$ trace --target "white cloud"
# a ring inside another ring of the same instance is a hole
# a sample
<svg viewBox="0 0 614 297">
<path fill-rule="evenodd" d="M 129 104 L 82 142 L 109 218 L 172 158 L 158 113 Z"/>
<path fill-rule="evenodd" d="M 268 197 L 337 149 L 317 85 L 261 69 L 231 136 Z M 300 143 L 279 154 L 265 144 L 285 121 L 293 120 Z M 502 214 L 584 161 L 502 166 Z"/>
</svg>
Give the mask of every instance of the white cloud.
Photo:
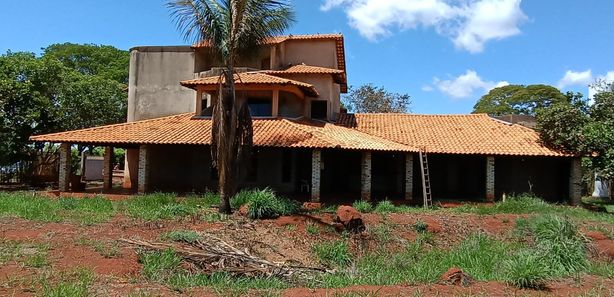
<svg viewBox="0 0 614 297">
<path fill-rule="evenodd" d="M 489 81 L 485 81 L 473 70 L 467 70 L 465 73 L 457 77 L 447 80 L 442 80 L 438 78 L 434 78 L 434 86 L 441 92 L 454 99 L 469 98 L 479 91 L 484 94 L 494 88 L 509 85 L 508 81 L 501 81 L 497 82 Z"/>
<path fill-rule="evenodd" d="M 503 39 L 521 33 L 518 25 L 527 19 L 520 6 L 520 0 L 378 0 L 326 0 L 320 8 L 325 11 L 341 6 L 345 11 L 349 19 L 350 25 L 359 31 L 361 35 L 373 41 L 391 34 L 393 29 L 406 30 L 415 29 L 419 27 L 432 28 L 440 34 L 449 37 L 457 48 L 463 49 L 473 53 L 482 52 L 486 43 L 491 40 Z"/>
<path fill-rule="evenodd" d="M 422 91 L 426 92 L 430 92 L 434 91 L 434 90 L 433 86 L 429 85 L 425 85 L 422 88 L 421 87 Z"/>
<path fill-rule="evenodd" d="M 591 69 L 585 71 L 579 72 L 568 70 L 563 77 L 559 80 L 558 84 L 558 88 L 561 89 L 571 86 L 587 86 L 594 81 Z"/>
</svg>

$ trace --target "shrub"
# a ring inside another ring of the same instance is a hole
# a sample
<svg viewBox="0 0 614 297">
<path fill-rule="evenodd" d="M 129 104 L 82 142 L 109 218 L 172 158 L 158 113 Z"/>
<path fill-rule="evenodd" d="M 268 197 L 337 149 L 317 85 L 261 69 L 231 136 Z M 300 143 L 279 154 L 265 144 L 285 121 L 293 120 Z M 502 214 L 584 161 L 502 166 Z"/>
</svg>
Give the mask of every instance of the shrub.
<svg viewBox="0 0 614 297">
<path fill-rule="evenodd" d="M 173 230 L 175 231 L 168 232 L 162 235 L 162 239 L 180 242 L 193 243 L 202 238 L 201 236 L 198 232 L 190 230 Z"/>
<path fill-rule="evenodd" d="M 354 208 L 358 211 L 362 213 L 368 213 L 372 211 L 373 209 L 373 207 L 370 202 L 362 200 L 358 201 L 355 201 L 352 206 Z"/>
<path fill-rule="evenodd" d="M 428 230 L 428 225 L 426 222 L 419 220 L 413 226 L 415 231 L 419 233 L 426 233 Z"/>
<path fill-rule="evenodd" d="M 390 213 L 395 211 L 396 209 L 395 205 L 391 202 L 389 200 L 385 200 L 378 203 L 375 209 L 375 212 L 380 213 Z"/>
<path fill-rule="evenodd" d="M 503 269 L 504 277 L 508 283 L 519 288 L 543 289 L 549 276 L 549 272 L 543 261 L 543 255 L 533 250 L 529 250 L 525 249 L 518 252 L 503 262 Z"/>
<path fill-rule="evenodd" d="M 570 220 L 555 216 L 548 215 L 534 218 L 530 224 L 531 232 L 535 238 L 536 248 L 542 251 L 546 255 L 545 262 L 551 272 L 555 275 L 565 276 L 583 271 L 588 268 L 585 240 L 579 233 L 575 224 Z"/>
<path fill-rule="evenodd" d="M 338 240 L 339 241 L 327 242 L 314 245 L 313 250 L 316 255 L 321 263 L 330 267 L 341 266 L 346 266 L 351 262 L 352 258 L 350 253 L 348 244 L 344 241 Z"/>
<path fill-rule="evenodd" d="M 249 195 L 245 194 L 247 197 L 248 213 L 248 217 L 252 219 L 258 219 L 275 218 L 280 216 L 293 214 L 298 212 L 299 207 L 296 203 L 285 198 L 279 197 L 270 189 L 266 188 L 267 189 L 250 191 Z"/>
</svg>

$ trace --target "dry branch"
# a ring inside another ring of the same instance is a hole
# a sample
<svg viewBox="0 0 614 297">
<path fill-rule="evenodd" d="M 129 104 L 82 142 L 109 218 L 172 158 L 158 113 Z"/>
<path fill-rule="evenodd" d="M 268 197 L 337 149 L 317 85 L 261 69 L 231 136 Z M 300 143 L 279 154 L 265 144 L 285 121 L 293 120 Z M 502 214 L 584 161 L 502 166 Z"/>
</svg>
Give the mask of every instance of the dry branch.
<svg viewBox="0 0 614 297">
<path fill-rule="evenodd" d="M 186 261 L 193 264 L 205 273 L 221 272 L 225 272 L 237 275 L 256 277 L 279 277 L 292 281 L 313 279 L 315 274 L 331 272 L 321 268 L 292 265 L 282 262 L 272 262 L 252 255 L 247 251 L 242 251 L 234 247 L 220 239 L 208 234 L 202 234 L 202 239 L 192 243 L 178 244 L 174 244 L 155 242 L 150 242 L 141 240 L 121 239 L 124 242 L 148 250 L 159 251 L 172 250 Z"/>
</svg>

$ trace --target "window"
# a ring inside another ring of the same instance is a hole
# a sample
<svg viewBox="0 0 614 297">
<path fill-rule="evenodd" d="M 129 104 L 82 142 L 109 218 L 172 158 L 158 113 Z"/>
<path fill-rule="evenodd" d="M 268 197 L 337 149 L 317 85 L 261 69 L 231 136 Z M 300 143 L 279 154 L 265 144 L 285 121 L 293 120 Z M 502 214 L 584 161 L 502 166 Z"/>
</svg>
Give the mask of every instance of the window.
<svg viewBox="0 0 614 297">
<path fill-rule="evenodd" d="M 316 119 L 321 119 L 326 120 L 328 116 L 327 115 L 327 101 L 317 100 L 313 100 L 315 101 L 311 101 L 311 118 Z"/>
<path fill-rule="evenodd" d="M 272 101 L 271 99 L 261 98 L 248 98 L 248 103 L 251 115 L 257 117 L 268 117 L 272 116 Z"/>
</svg>

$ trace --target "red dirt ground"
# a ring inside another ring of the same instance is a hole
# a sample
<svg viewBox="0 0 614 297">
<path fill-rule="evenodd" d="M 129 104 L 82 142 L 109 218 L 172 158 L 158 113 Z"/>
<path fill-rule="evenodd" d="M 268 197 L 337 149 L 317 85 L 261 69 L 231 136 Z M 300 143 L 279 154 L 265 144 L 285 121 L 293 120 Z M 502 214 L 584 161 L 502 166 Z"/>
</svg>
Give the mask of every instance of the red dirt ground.
<svg viewBox="0 0 614 297">
<path fill-rule="evenodd" d="M 0 239 L 34 244 L 45 243 L 49 245 L 48 258 L 50 268 L 30 268 L 15 260 L 9 261 L 0 268 L 0 295 L 31 296 L 40 295 L 32 286 L 33 280 L 47 269 L 55 271 L 69 271 L 78 267 L 90 267 L 97 275 L 95 289 L 105 296 L 125 296 L 141 290 L 164 296 L 174 296 L 182 294 L 143 279 L 141 267 L 133 247 L 120 243 L 118 256 L 106 258 L 95 250 L 93 246 L 79 242 L 82 238 L 104 242 L 115 242 L 120 239 L 137 237 L 146 240 L 157 240 L 162 233 L 178 229 L 188 229 L 208 232 L 242 249 L 247 249 L 257 255 L 272 261 L 292 260 L 310 266 L 318 266 L 311 249 L 312 243 L 339 239 L 340 235 L 334 228 L 334 213 L 315 214 L 281 217 L 275 220 L 251 221 L 237 214 L 228 221 L 213 223 L 194 221 L 188 219 L 155 223 L 139 222 L 121 215 L 115 216 L 110 222 L 89 226 L 64 223 L 42 223 L 13 218 L 0 218 Z M 549 291 L 519 290 L 499 282 L 477 282 L 467 287 L 446 285 L 390 286 L 357 286 L 338 290 L 324 289 L 292 288 L 283 291 L 283 296 L 330 296 L 340 292 L 372 292 L 380 296 L 410 296 L 418 293 L 424 296 L 480 295 L 497 296 L 541 296 L 545 294 L 556 296 L 573 296 L 599 288 L 605 288 L 606 294 L 614 294 L 614 280 L 584 275 L 579 281 L 567 280 L 549 283 Z M 361 214 L 369 232 L 379 224 L 390 224 L 401 238 L 410 241 L 415 239 L 417 234 L 412 225 L 419 221 L 427 222 L 429 231 L 435 233 L 435 246 L 449 247 L 460 242 L 472 233 L 483 232 L 502 239 L 507 238 L 513 230 L 516 219 L 527 216 L 521 215 L 495 215 L 483 216 L 468 214 L 432 213 L 383 215 L 377 214 Z M 592 238 L 596 249 L 609 259 L 614 261 L 614 242 L 600 233 L 586 231 L 586 236 Z M 197 296 L 216 295 L 210 288 L 199 288 L 185 292 Z M 319 234 L 311 234 L 306 230 L 309 225 L 319 227 Z"/>
</svg>

